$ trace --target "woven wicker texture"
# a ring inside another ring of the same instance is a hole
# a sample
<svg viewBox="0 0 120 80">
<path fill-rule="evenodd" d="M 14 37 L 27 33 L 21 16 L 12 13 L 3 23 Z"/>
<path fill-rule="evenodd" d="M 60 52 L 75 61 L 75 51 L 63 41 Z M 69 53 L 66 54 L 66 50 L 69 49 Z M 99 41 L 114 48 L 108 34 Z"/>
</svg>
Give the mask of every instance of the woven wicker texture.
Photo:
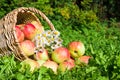
<svg viewBox="0 0 120 80">
<path fill-rule="evenodd" d="M 30 8 L 23 7 L 19 7 L 21 8 L 18 8 L 12 11 L 5 16 L 0 20 L 0 56 L 14 54 L 17 59 L 21 61 L 25 59 L 26 58 L 28 57 L 24 55 L 20 48 L 20 46 L 17 39 L 15 32 L 15 28 L 16 24 L 20 24 L 27 23 L 32 21 L 36 21 L 41 25 L 40 21 L 39 20 L 36 16 L 37 13 L 40 17 L 41 17 L 47 22 L 50 27 L 51 30 L 54 30 L 55 29 L 53 25 L 50 20 L 46 17 L 46 15 L 39 10 L 35 8 L 29 7 Z"/>
</svg>

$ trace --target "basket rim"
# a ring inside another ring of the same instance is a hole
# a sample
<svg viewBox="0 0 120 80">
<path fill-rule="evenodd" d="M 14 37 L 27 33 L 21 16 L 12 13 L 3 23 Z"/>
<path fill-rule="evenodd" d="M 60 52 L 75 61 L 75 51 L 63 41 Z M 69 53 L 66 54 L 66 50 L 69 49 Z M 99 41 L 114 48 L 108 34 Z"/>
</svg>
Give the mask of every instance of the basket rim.
<svg viewBox="0 0 120 80">
<path fill-rule="evenodd" d="M 55 30 L 55 27 L 54 26 L 47 16 L 41 11 L 33 7 L 19 7 L 21 8 L 17 8 L 7 14 L 5 17 L 9 17 L 10 15 L 14 14 L 14 16 L 17 16 L 19 12 L 24 12 L 22 13 L 26 12 L 30 12 L 34 15 L 37 14 L 43 18 L 48 24 L 51 29 L 51 30 Z"/>
</svg>

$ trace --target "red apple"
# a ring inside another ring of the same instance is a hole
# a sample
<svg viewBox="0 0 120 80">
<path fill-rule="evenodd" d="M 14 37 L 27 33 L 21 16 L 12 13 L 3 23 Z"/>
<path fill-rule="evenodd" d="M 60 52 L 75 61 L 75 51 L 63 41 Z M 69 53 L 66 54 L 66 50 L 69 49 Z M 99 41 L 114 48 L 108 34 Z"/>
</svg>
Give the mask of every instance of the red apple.
<svg viewBox="0 0 120 80">
<path fill-rule="evenodd" d="M 43 24 L 41 24 L 36 21 L 32 21 L 31 24 L 32 24 L 36 27 L 37 31 L 37 34 L 41 34 L 44 30 L 43 26 L 41 25 Z"/>
<path fill-rule="evenodd" d="M 37 34 L 37 30 L 33 24 L 29 23 L 28 23 L 23 27 L 21 29 L 24 34 L 26 39 L 32 40 L 36 35 Z"/>
<path fill-rule="evenodd" d="M 70 54 L 67 48 L 63 47 L 60 47 L 56 49 L 52 52 L 52 60 L 58 63 L 64 62 L 64 61 L 69 59 L 70 58 Z"/>
<path fill-rule="evenodd" d="M 26 65 L 30 66 L 30 71 L 33 72 L 34 70 L 39 68 L 40 67 L 38 62 L 34 60 L 28 58 L 26 59 L 25 60 L 21 62 L 22 68 L 21 66 L 21 70 L 25 68 Z"/>
<path fill-rule="evenodd" d="M 30 56 L 34 54 L 34 50 L 35 46 L 33 42 L 29 40 L 26 40 L 20 43 L 20 47 L 23 52 L 26 56 Z"/>
<path fill-rule="evenodd" d="M 18 42 L 22 42 L 24 39 L 24 33 L 21 31 L 19 26 L 15 26 L 17 39 L 18 39 Z"/>
<path fill-rule="evenodd" d="M 80 60 L 80 62 L 87 64 L 88 64 L 89 60 L 91 57 L 89 56 L 82 56 L 77 59 Z"/>
<path fill-rule="evenodd" d="M 56 75 L 57 73 L 58 64 L 56 62 L 49 60 L 47 61 L 42 65 L 53 70 L 53 71 Z"/>
<path fill-rule="evenodd" d="M 45 60 L 45 61 L 49 59 L 48 52 L 45 48 L 42 53 L 41 51 L 40 51 L 35 54 L 34 56 L 36 60 Z"/>
<path fill-rule="evenodd" d="M 72 57 L 75 58 L 77 58 L 81 56 L 85 53 L 85 47 L 83 43 L 78 41 L 74 41 L 70 43 L 69 42 L 68 48 Z"/>
<path fill-rule="evenodd" d="M 75 61 L 74 60 L 70 58 L 70 59 L 66 61 L 59 64 L 58 70 L 63 72 L 67 70 L 71 70 L 74 66 L 75 68 L 75 62 L 74 64 Z"/>
</svg>

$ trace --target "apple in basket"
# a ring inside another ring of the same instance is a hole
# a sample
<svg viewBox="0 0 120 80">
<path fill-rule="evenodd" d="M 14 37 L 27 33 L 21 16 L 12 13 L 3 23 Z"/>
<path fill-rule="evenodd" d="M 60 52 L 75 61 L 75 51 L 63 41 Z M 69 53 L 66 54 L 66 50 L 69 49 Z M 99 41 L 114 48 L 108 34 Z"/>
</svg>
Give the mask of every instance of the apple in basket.
<svg viewBox="0 0 120 80">
<path fill-rule="evenodd" d="M 18 39 L 18 42 L 22 42 L 24 39 L 24 34 L 21 30 L 19 26 L 15 26 L 17 39 Z"/>
<path fill-rule="evenodd" d="M 28 58 L 26 59 L 20 63 L 22 66 L 20 70 L 22 71 L 23 70 L 28 67 L 25 66 L 28 65 L 30 67 L 30 71 L 33 72 L 34 70 L 39 68 L 40 67 L 38 62 L 34 60 Z"/>
<path fill-rule="evenodd" d="M 56 49 L 52 52 L 52 60 L 58 63 L 64 62 L 64 61 L 69 59 L 70 58 L 70 54 L 67 48 L 63 47 L 60 47 Z"/>
<path fill-rule="evenodd" d="M 45 61 L 49 59 L 48 52 L 45 48 L 43 51 L 40 51 L 35 54 L 34 53 L 34 58 L 37 60 L 45 60 Z"/>
<path fill-rule="evenodd" d="M 63 72 L 67 70 L 70 70 L 75 67 L 75 61 L 74 60 L 70 58 L 70 59 L 59 64 L 58 69 L 59 71 Z"/>
<path fill-rule="evenodd" d="M 24 40 L 24 41 L 20 43 L 20 47 L 24 54 L 24 55 L 29 56 L 30 56 L 34 54 L 34 50 L 35 46 L 33 42 L 29 40 Z"/>
<path fill-rule="evenodd" d="M 44 67 L 52 69 L 55 74 L 57 74 L 58 64 L 56 62 L 50 60 L 46 61 L 43 65 Z"/>
<path fill-rule="evenodd" d="M 21 27 L 21 29 L 24 34 L 26 39 L 32 40 L 36 35 L 37 34 L 37 30 L 35 26 L 33 24 L 29 23 L 27 23 L 27 25 L 26 23 L 24 27 Z"/>
<path fill-rule="evenodd" d="M 43 32 L 44 30 L 44 29 L 41 23 L 39 23 L 36 21 L 32 21 L 31 24 L 32 24 L 36 27 L 37 31 L 37 34 L 39 34 Z"/>
<path fill-rule="evenodd" d="M 83 43 L 79 41 L 74 41 L 70 43 L 69 42 L 68 48 L 72 57 L 75 58 L 77 58 L 81 56 L 85 53 L 85 47 Z"/>
</svg>

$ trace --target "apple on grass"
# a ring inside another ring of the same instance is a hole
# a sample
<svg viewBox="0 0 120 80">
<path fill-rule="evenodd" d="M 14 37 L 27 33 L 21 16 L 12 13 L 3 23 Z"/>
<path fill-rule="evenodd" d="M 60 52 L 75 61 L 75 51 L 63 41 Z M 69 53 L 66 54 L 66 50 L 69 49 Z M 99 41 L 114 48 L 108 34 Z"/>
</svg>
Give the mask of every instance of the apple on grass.
<svg viewBox="0 0 120 80">
<path fill-rule="evenodd" d="M 22 66 L 20 70 L 23 71 L 25 71 L 25 68 L 28 68 L 29 65 L 30 69 L 30 72 L 34 72 L 34 70 L 39 68 L 40 66 L 38 62 L 34 60 L 28 58 L 26 59 L 20 63 Z"/>
<path fill-rule="evenodd" d="M 46 61 L 43 65 L 44 67 L 52 69 L 52 70 L 56 75 L 57 73 L 58 64 L 56 62 L 50 60 Z"/>
<path fill-rule="evenodd" d="M 28 23 L 23 27 L 21 29 L 24 34 L 26 39 L 32 40 L 36 35 L 37 34 L 37 30 L 33 24 L 29 23 Z"/>
<path fill-rule="evenodd" d="M 51 57 L 53 61 L 57 62 L 58 63 L 64 62 L 64 61 L 69 59 L 70 58 L 70 54 L 67 48 L 63 47 L 60 47 L 56 49 L 52 52 L 52 57 Z"/>
<path fill-rule="evenodd" d="M 89 59 L 92 57 L 89 56 L 82 56 L 78 58 L 77 57 L 76 64 L 83 64 L 81 63 L 85 64 L 88 64 L 89 63 Z"/>
<path fill-rule="evenodd" d="M 70 59 L 59 64 L 58 69 L 59 71 L 64 72 L 67 70 L 70 70 L 75 67 L 75 61 L 74 60 L 70 58 Z"/>
<path fill-rule="evenodd" d="M 18 42 L 22 42 L 24 39 L 24 34 L 21 30 L 19 26 L 15 26 L 17 39 L 18 39 Z"/>
<path fill-rule="evenodd" d="M 29 56 L 33 55 L 34 54 L 34 50 L 35 46 L 33 42 L 29 40 L 24 40 L 24 41 L 20 43 L 20 47 L 23 52 L 24 55 Z"/>
<path fill-rule="evenodd" d="M 85 51 L 85 47 L 83 43 L 79 41 L 74 41 L 70 43 L 69 42 L 68 48 L 72 57 L 75 58 L 77 58 L 83 55 L 84 55 Z"/>
<path fill-rule="evenodd" d="M 40 51 L 35 54 L 34 53 L 34 58 L 37 60 L 45 60 L 45 61 L 49 59 L 48 52 L 45 48 L 42 52 Z"/>
</svg>

